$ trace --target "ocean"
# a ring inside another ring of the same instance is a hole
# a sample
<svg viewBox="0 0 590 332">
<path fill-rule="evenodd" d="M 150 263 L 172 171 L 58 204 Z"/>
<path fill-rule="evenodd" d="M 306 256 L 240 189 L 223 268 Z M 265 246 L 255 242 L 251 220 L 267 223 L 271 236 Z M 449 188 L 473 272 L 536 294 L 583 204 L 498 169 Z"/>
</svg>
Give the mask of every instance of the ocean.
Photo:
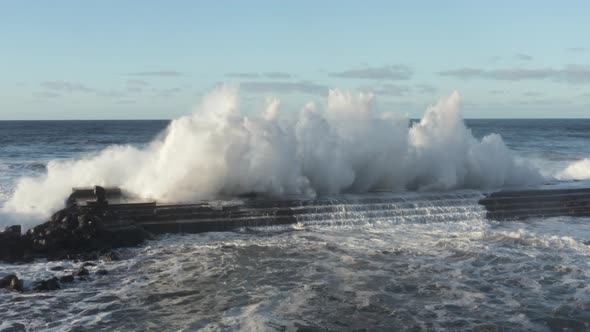
<svg viewBox="0 0 590 332">
<path fill-rule="evenodd" d="M 418 156 L 412 168 L 429 167 L 402 187 L 386 187 L 401 203 L 379 206 L 339 205 L 326 212 L 306 216 L 297 225 L 238 230 L 234 232 L 160 236 L 141 247 L 117 250 L 122 260 L 100 263 L 89 270 L 106 269 L 110 274 L 64 286 L 62 290 L 46 293 L 13 293 L 0 290 L 0 330 L 105 331 L 191 331 L 195 330 L 292 331 L 590 331 L 590 218 L 557 217 L 501 222 L 486 220 L 484 209 L 476 203 L 485 193 L 505 187 L 588 186 L 590 147 L 590 119 L 500 119 L 464 121 L 472 135 L 460 142 L 473 140 L 475 147 L 491 133 L 499 134 L 515 161 L 536 168 L 543 179 L 532 183 L 496 185 L 498 175 L 480 183 L 471 177 L 476 173 L 483 177 L 504 166 L 507 175 L 513 162 L 503 162 L 490 168 L 483 167 L 506 156 L 502 153 L 491 159 L 481 159 L 503 148 L 496 140 L 482 156 L 467 145 L 468 166 L 480 159 L 482 167 L 469 169 L 463 178 L 438 183 L 442 173 L 424 177 L 433 165 L 443 167 L 447 151 L 431 152 L 437 159 Z M 73 179 L 104 179 L 90 175 L 119 172 L 126 178 L 142 172 L 141 165 L 127 172 L 118 169 L 129 154 L 144 162 L 142 151 L 154 149 L 152 141 L 170 138 L 185 123 L 178 121 L 164 134 L 171 121 L 148 121 L 0 121 L 0 206 L 5 206 L 4 225 L 19 219 L 19 211 L 6 207 L 36 204 L 21 197 L 36 195 L 38 201 L 55 194 L 48 187 L 68 191 Z M 307 185 L 279 181 L 291 173 L 258 172 L 254 166 L 245 178 L 211 184 L 198 182 L 200 186 L 225 192 L 256 190 L 302 195 L 312 188 L 318 196 L 335 184 L 321 182 L 327 175 L 313 177 L 304 163 L 302 174 L 309 180 Z M 67 271 L 79 267 L 79 262 L 39 260 L 31 263 L 0 264 L 0 276 L 15 272 L 29 289 L 33 281 L 64 273 L 50 270 L 58 264 Z M 128 188 L 171 200 L 190 200 L 192 187 L 182 187 L 180 196 L 166 196 L 167 179 L 183 170 L 164 168 L 158 173 L 127 184 Z M 352 179 L 343 194 L 329 193 L 333 196 L 364 197 L 380 187 L 361 185 L 367 183 L 397 182 L 407 174 L 401 172 L 369 182 Z M 173 155 L 175 165 L 194 165 L 184 157 L 191 153 L 209 153 L 191 145 L 185 135 L 171 152 L 158 146 L 158 156 Z M 52 172 L 61 176 L 19 187 L 22 177 L 41 178 Z M 84 167 L 54 162 L 87 159 Z M 410 135 L 410 146 L 423 146 L 425 141 Z M 161 184 L 156 187 L 142 186 L 148 179 Z M 122 177 L 106 178 L 106 184 L 116 184 Z M 212 192 L 206 189 L 194 199 L 201 199 Z M 382 173 L 381 168 L 371 169 L 367 174 Z M 269 183 L 259 180 L 263 175 L 274 180 Z M 243 153 L 229 148 L 231 157 Z M 262 155 L 275 153 L 271 145 Z M 238 172 L 230 167 L 225 177 Z M 248 150 L 248 157 L 258 151 Z M 217 160 L 213 153 L 207 160 Z M 453 168 L 452 174 L 463 174 Z"/>
</svg>

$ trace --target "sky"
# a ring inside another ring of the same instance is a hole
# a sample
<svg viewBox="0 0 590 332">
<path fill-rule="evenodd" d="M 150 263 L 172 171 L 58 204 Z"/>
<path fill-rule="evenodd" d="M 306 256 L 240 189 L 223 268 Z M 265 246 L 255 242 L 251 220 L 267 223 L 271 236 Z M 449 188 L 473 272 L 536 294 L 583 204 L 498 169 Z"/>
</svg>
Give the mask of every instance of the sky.
<svg viewBox="0 0 590 332">
<path fill-rule="evenodd" d="M 309 101 L 325 103 L 329 89 L 375 93 L 377 110 L 391 111 L 417 118 L 433 103 L 456 90 L 462 95 L 462 109 L 466 118 L 590 118 L 590 2 L 586 1 L 330 1 L 207 1 L 62 1 L 0 1 L 0 120 L 69 119 L 171 119 L 190 112 L 206 93 L 222 83 L 239 84 L 245 110 L 255 109 L 269 97 L 282 99 L 283 110 L 297 112 Z"/>
</svg>

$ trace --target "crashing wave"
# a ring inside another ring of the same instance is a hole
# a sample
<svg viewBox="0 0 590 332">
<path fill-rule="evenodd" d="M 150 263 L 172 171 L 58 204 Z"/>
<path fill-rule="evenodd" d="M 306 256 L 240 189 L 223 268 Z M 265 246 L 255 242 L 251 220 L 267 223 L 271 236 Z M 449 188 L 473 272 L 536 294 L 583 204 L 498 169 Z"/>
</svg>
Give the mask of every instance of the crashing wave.
<svg viewBox="0 0 590 332">
<path fill-rule="evenodd" d="M 462 188 L 489 188 L 536 183 L 542 180 L 539 171 L 526 163 L 515 159 L 499 135 L 493 134 L 478 140 L 465 125 L 459 108 L 460 98 L 457 92 L 428 108 L 422 120 L 410 126 L 409 119 L 376 110 L 373 94 L 356 95 L 336 90 L 330 90 L 325 110 L 312 103 L 306 105 L 296 117 L 281 116 L 279 100 L 270 100 L 261 112 L 254 114 L 240 110 L 238 89 L 233 86 L 223 86 L 208 95 L 194 113 L 174 120 L 160 136 L 146 147 L 112 146 L 94 156 L 76 160 L 49 162 L 45 175 L 20 179 L 14 193 L 3 209 L 11 212 L 45 214 L 60 208 L 73 187 L 99 185 L 120 187 L 133 195 L 164 201 L 181 202 L 254 192 L 275 196 L 290 195 L 312 196 L 345 192 L 364 192 L 377 189 L 397 191 L 412 190 L 446 190 Z"/>
</svg>

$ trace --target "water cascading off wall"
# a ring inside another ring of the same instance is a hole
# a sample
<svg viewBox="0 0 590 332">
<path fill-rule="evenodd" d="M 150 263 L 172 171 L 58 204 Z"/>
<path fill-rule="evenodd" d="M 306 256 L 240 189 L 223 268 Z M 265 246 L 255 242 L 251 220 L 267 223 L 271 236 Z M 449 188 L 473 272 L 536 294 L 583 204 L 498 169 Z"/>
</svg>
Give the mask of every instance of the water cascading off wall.
<svg viewBox="0 0 590 332">
<path fill-rule="evenodd" d="M 122 145 L 112 146 L 91 157 L 75 160 L 49 162 L 45 175 L 20 179 L 14 193 L 4 207 L 4 212 L 45 216 L 60 208 L 73 187 L 101 185 L 119 187 L 136 196 L 166 202 L 190 202 L 255 192 L 274 197 L 297 195 L 308 198 L 345 192 L 363 193 L 373 190 L 406 191 L 424 191 L 472 188 L 498 188 L 509 185 L 538 183 L 543 179 L 536 169 L 524 161 L 517 161 L 498 135 L 492 134 L 478 140 L 464 124 L 459 108 L 460 98 L 457 92 L 430 107 L 419 122 L 409 126 L 409 120 L 391 113 L 376 110 L 374 98 L 371 94 L 354 95 L 336 90 L 330 91 L 325 109 L 311 103 L 305 106 L 295 119 L 281 115 L 278 100 L 271 100 L 262 111 L 251 116 L 240 110 L 238 89 L 233 86 L 222 86 L 206 97 L 194 113 L 174 120 L 160 136 L 144 148 Z"/>
</svg>

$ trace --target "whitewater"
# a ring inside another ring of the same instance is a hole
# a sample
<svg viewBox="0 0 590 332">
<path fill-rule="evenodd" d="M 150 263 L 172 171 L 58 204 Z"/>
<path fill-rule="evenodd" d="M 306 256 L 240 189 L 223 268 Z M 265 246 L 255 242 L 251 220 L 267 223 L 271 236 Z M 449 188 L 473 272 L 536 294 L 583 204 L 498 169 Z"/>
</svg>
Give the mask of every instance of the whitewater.
<svg viewBox="0 0 590 332">
<path fill-rule="evenodd" d="M 165 202 L 234 201 L 239 194 L 257 193 L 270 198 L 304 199 L 318 203 L 304 207 L 308 213 L 297 215 L 296 225 L 237 229 L 233 232 L 159 236 L 140 247 L 116 250 L 120 260 L 95 259 L 87 280 L 76 280 L 57 291 L 16 293 L 0 290 L 0 330 L 105 331 L 149 330 L 168 331 L 346 331 L 364 329 L 371 331 L 590 331 L 590 218 L 556 217 L 499 222 L 488 220 L 479 200 L 493 190 L 522 188 L 589 187 L 590 120 L 463 120 L 458 92 L 437 101 L 417 121 L 383 110 L 372 95 L 331 90 L 326 101 L 307 104 L 295 112 L 283 109 L 277 99 L 270 99 L 261 111 L 243 108 L 238 87 L 229 85 L 212 91 L 190 114 L 171 121 L 104 121 L 0 122 L 0 226 L 16 223 L 33 226 L 61 207 L 74 186 L 119 186 L 128 194 Z M 16 273 L 29 290 L 35 280 L 70 274 L 84 262 L 39 260 L 18 264 L 0 263 L 0 276 Z"/>
<path fill-rule="evenodd" d="M 165 202 L 186 202 L 255 193 L 276 197 L 291 195 L 310 197 L 348 192 L 360 193 L 376 190 L 403 191 L 425 191 L 473 188 L 488 189 L 541 183 L 544 178 L 532 164 L 514 157 L 498 134 L 491 134 L 477 140 L 465 125 L 460 110 L 460 95 L 456 92 L 430 107 L 419 122 L 409 125 L 410 120 L 390 112 L 376 111 L 374 95 L 361 93 L 357 95 L 336 90 L 330 90 L 325 110 L 312 103 L 307 104 L 296 117 L 281 116 L 279 100 L 268 100 L 266 107 L 258 112 L 245 112 L 240 109 L 238 87 L 225 85 L 209 94 L 194 113 L 172 121 L 161 135 L 146 146 L 140 148 L 129 145 L 113 145 L 89 157 L 48 162 L 45 174 L 20 179 L 4 207 L 4 212 L 46 216 L 60 208 L 73 188 L 98 185 L 120 187 L 130 195 Z M 563 174 L 575 172 L 570 169 Z"/>
</svg>

